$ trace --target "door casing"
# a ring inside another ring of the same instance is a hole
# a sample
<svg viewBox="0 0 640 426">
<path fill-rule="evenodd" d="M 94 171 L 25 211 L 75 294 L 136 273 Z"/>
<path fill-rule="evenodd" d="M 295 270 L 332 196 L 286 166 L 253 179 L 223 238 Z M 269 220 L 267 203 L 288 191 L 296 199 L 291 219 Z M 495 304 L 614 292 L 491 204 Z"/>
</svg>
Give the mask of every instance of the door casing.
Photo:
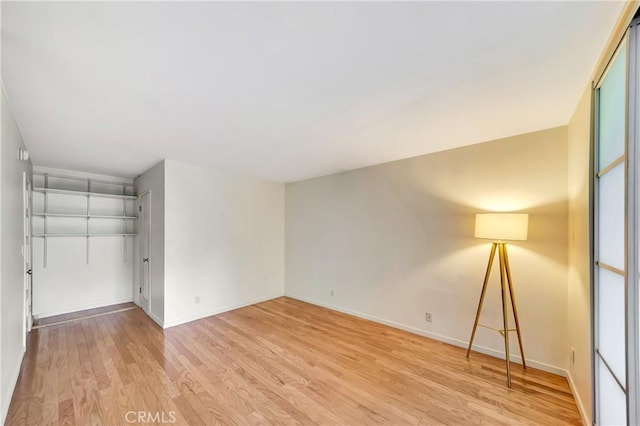
<svg viewBox="0 0 640 426">
<path fill-rule="evenodd" d="M 140 305 L 149 315 L 151 308 L 151 270 L 150 265 L 152 261 L 150 254 L 151 242 L 151 213 L 150 209 L 151 201 L 151 191 L 147 191 L 139 196 L 139 216 L 138 220 L 139 228 L 139 233 L 138 237 L 139 241 L 139 254 L 138 258 L 140 271 L 138 293 L 139 293 Z M 148 261 L 143 261 L 146 257 Z"/>
</svg>

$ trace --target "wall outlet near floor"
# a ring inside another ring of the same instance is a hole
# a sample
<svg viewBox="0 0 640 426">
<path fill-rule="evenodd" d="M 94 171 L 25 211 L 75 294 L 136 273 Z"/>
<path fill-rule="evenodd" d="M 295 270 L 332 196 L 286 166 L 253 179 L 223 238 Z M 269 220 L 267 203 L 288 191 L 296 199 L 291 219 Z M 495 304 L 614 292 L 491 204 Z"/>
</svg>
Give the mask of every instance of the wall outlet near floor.
<svg viewBox="0 0 640 426">
<path fill-rule="evenodd" d="M 200 296 L 196 296 L 195 299 L 195 304 L 199 304 L 200 302 Z"/>
<path fill-rule="evenodd" d="M 334 296 L 334 290 L 331 290 L 330 293 L 331 296 Z"/>
<path fill-rule="evenodd" d="M 430 312 L 426 312 L 425 317 L 426 322 L 432 322 L 432 314 Z"/>
</svg>

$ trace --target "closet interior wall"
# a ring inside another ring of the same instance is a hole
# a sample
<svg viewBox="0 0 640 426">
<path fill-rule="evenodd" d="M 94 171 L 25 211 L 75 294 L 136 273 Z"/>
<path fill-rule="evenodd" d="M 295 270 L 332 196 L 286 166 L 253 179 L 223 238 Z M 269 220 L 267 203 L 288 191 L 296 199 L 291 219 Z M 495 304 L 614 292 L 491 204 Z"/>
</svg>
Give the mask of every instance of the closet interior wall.
<svg viewBox="0 0 640 426">
<path fill-rule="evenodd" d="M 133 301 L 133 267 L 136 212 L 133 181 L 125 179 L 66 171 L 35 168 L 33 179 L 32 214 L 33 254 L 33 316 L 39 318 L 107 305 Z"/>
</svg>

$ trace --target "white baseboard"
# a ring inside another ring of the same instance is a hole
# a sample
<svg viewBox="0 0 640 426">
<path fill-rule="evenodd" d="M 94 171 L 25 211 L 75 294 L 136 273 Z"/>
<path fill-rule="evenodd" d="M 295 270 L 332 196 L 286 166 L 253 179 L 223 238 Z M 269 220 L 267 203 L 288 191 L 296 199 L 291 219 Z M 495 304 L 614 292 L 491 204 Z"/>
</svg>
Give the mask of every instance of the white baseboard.
<svg viewBox="0 0 640 426">
<path fill-rule="evenodd" d="M 25 353 L 23 350 L 22 355 L 19 363 L 15 366 L 8 379 L 9 389 L 6 395 L 8 395 L 8 401 L 1 401 L 2 412 L 1 415 L 0 424 L 5 424 L 6 418 L 8 414 L 9 407 L 17 384 L 23 360 L 24 360 Z"/>
<path fill-rule="evenodd" d="M 133 303 L 137 305 L 141 310 L 159 326 L 164 329 L 164 322 L 157 316 L 151 312 L 146 310 L 141 304 L 139 299 L 138 299 L 133 298 Z"/>
<path fill-rule="evenodd" d="M 150 312 L 145 311 L 143 310 L 147 316 L 148 316 L 157 324 L 162 328 L 166 328 L 163 321 L 155 315 Z"/>
<path fill-rule="evenodd" d="M 302 296 L 297 295 L 285 292 L 285 296 L 305 302 L 316 305 L 361 318 L 402 330 L 419 335 L 461 347 L 467 348 L 468 342 L 424 330 L 356 311 L 329 304 Z M 527 359 L 527 365 L 547 372 L 566 377 L 567 373 L 565 369 L 534 360 Z M 505 359 L 504 353 L 490 348 L 474 345 L 472 350 L 501 359 Z M 517 356 L 511 356 L 511 362 L 521 363 L 521 358 Z"/>
<path fill-rule="evenodd" d="M 58 310 L 40 313 L 34 313 L 34 319 L 41 319 L 53 316 L 59 315 L 85 310 L 97 308 L 111 305 L 123 303 L 132 302 L 133 300 L 132 296 L 130 296 L 125 298 L 105 301 L 98 302 L 70 307 Z"/>
<path fill-rule="evenodd" d="M 568 369 L 566 372 L 566 377 L 568 382 L 579 412 L 582 420 L 583 426 L 591 426 L 590 420 L 589 422 L 590 417 L 586 411 L 582 400 L 576 388 L 575 383 L 571 374 Z"/>
<path fill-rule="evenodd" d="M 183 324 L 225 312 L 237 309 L 251 305 L 263 302 L 280 297 L 284 296 L 284 294 L 280 293 L 278 294 L 238 304 L 224 306 L 211 311 L 168 321 L 165 321 L 163 328 L 168 328 Z"/>
</svg>

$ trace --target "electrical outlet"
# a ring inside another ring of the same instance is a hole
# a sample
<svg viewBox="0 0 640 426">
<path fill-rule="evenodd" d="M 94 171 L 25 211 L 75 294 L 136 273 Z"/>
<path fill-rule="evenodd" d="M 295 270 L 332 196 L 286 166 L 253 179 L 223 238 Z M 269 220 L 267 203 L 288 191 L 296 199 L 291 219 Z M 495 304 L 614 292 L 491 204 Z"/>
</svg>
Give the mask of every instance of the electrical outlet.
<svg viewBox="0 0 640 426">
<path fill-rule="evenodd" d="M 200 302 L 200 296 L 196 296 L 195 299 L 195 304 L 199 304 Z"/>
<path fill-rule="evenodd" d="M 572 346 L 571 348 L 571 361 L 572 365 L 575 364 L 575 350 Z"/>
<path fill-rule="evenodd" d="M 330 295 L 333 296 L 334 296 L 334 290 L 331 290 Z"/>
<path fill-rule="evenodd" d="M 426 322 L 432 322 L 432 314 L 429 312 L 428 312 L 425 314 L 425 318 Z"/>
</svg>

